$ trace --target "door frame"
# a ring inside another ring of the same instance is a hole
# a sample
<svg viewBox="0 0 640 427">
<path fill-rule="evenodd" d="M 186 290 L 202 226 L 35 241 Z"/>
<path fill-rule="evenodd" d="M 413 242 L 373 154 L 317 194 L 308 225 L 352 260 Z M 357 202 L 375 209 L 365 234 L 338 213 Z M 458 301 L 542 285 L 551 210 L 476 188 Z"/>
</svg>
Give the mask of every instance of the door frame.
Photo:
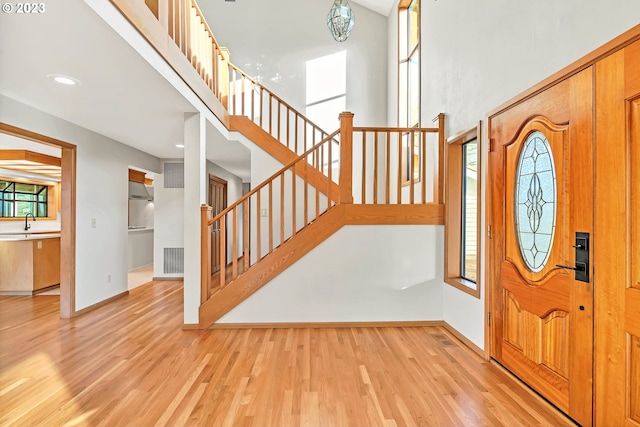
<svg viewBox="0 0 640 427">
<path fill-rule="evenodd" d="M 228 204 L 228 181 L 221 178 L 213 174 L 209 173 L 208 176 L 207 201 L 209 205 L 213 208 L 213 204 L 211 188 L 213 182 L 223 185 L 223 206 L 221 211 L 227 208 Z M 225 252 L 225 259 L 228 259 L 227 235 L 225 232 L 225 240 L 224 244 Z M 211 252 L 212 256 L 213 256 L 219 252 L 214 251 L 212 246 Z M 216 217 L 215 210 L 212 211 L 212 217 Z M 213 275 L 213 260 L 211 260 L 212 267 L 211 269 Z M 216 270 L 218 271 L 222 270 L 223 266 L 220 266 L 220 270 Z M 213 232 L 213 228 L 211 228 L 211 232 Z M 212 240 L 212 244 L 213 246 L 213 238 Z"/>
<path fill-rule="evenodd" d="M 484 270 L 483 278 L 486 284 L 485 289 L 485 340 L 485 357 L 491 360 L 491 355 L 495 353 L 495 338 L 493 330 L 494 326 L 490 320 L 492 311 L 498 310 L 495 289 L 496 283 L 494 279 L 496 272 L 492 269 L 496 265 L 489 241 L 492 221 L 491 201 L 495 194 L 488 178 L 492 172 L 490 156 L 494 148 L 493 143 L 490 139 L 493 118 L 541 93 L 545 90 L 595 64 L 606 57 L 640 40 L 640 25 L 637 25 L 583 57 L 545 79 L 536 85 L 516 96 L 488 113 L 485 133 L 488 149 L 484 171 L 483 182 L 488 183 L 485 188 L 484 209 L 484 224 L 487 234 L 483 234 L 484 261 L 482 262 Z M 607 402 L 597 399 L 596 388 L 599 384 L 595 373 L 598 368 L 598 360 L 595 348 L 596 344 L 594 340 L 594 354 L 593 365 L 594 379 L 592 388 L 593 398 L 593 412 L 592 421 L 596 422 L 598 412 L 605 413 Z M 605 325 L 599 326 L 596 316 L 598 311 L 594 310 L 593 325 L 595 337 L 597 327 L 609 327 L 612 325 Z M 597 286 L 594 276 L 593 283 L 595 301 Z M 594 230 L 598 225 L 594 217 Z M 595 245 L 599 245 L 603 242 L 593 241 Z M 593 136 L 595 145 L 596 132 Z M 595 254 L 596 249 L 592 249 Z"/>
<path fill-rule="evenodd" d="M 73 144 L 4 123 L 0 121 L 0 133 L 6 134 L 46 145 L 53 146 L 61 149 L 61 171 L 62 175 L 61 184 L 61 235 L 60 242 L 61 246 L 60 269 L 60 318 L 71 318 L 78 315 L 75 302 L 76 288 L 75 279 L 76 267 L 76 181 L 77 147 Z"/>
</svg>

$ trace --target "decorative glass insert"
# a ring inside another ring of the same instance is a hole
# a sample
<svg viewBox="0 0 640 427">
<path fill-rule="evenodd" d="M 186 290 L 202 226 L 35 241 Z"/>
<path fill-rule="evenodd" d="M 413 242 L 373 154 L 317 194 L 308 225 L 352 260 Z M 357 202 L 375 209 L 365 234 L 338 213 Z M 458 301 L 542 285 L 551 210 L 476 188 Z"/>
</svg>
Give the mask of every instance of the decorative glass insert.
<svg viewBox="0 0 640 427">
<path fill-rule="evenodd" d="M 528 136 L 521 151 L 517 169 L 515 195 L 516 201 L 515 212 L 516 232 L 520 251 L 527 267 L 533 272 L 538 272 L 543 269 L 548 260 L 552 246 L 556 223 L 556 174 L 551 150 L 548 140 L 542 132 L 536 131 Z"/>
</svg>

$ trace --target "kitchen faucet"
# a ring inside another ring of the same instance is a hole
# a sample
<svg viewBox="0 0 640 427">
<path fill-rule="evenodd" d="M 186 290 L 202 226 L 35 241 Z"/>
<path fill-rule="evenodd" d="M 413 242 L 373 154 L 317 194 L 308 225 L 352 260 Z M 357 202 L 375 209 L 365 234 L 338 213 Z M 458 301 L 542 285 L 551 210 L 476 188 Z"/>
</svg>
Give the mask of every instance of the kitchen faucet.
<svg viewBox="0 0 640 427">
<path fill-rule="evenodd" d="M 25 231 L 27 231 L 29 230 L 31 226 L 27 224 L 28 218 L 29 214 L 30 215 L 33 217 L 33 221 L 36 221 L 36 217 L 31 213 L 27 213 L 25 216 Z"/>
</svg>

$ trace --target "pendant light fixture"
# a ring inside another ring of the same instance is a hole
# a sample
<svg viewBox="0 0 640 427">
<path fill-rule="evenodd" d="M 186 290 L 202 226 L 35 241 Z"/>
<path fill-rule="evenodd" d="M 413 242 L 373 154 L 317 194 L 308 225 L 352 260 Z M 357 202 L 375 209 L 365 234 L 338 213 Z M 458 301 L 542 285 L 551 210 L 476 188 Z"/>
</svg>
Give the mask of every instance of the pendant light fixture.
<svg viewBox="0 0 640 427">
<path fill-rule="evenodd" d="M 348 3 L 347 0 L 335 0 L 333 5 L 327 17 L 327 24 L 334 39 L 339 42 L 345 41 L 348 37 L 353 27 L 355 19 L 355 15 Z"/>
</svg>

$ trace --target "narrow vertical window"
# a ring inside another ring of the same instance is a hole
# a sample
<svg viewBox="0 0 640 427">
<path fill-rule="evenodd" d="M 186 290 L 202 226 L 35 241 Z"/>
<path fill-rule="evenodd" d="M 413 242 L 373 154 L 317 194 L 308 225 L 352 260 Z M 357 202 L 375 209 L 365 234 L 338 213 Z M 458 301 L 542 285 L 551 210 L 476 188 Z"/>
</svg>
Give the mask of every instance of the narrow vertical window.
<svg viewBox="0 0 640 427">
<path fill-rule="evenodd" d="M 446 173 L 445 178 L 445 282 L 463 291 L 476 297 L 480 298 L 479 250 L 481 237 L 480 230 L 480 160 L 478 156 L 481 146 L 480 135 L 481 135 L 480 123 L 477 127 L 450 138 L 445 148 Z"/>
<path fill-rule="evenodd" d="M 398 20 L 398 53 L 398 126 L 408 128 L 420 126 L 420 84 L 420 0 L 401 0 L 399 4 Z M 411 139 L 406 136 L 403 140 L 402 167 L 404 183 L 418 180 L 420 142 L 414 141 L 413 151 L 409 145 Z M 414 157 L 413 162 L 411 158 L 412 152 Z"/>
<path fill-rule="evenodd" d="M 461 200 L 462 204 L 461 237 L 462 251 L 461 264 L 461 277 L 472 282 L 477 282 L 477 249 L 478 245 L 477 230 L 478 213 L 477 190 L 478 187 L 477 182 L 478 178 L 477 173 L 477 139 L 465 143 L 462 147 L 462 189 Z"/>
</svg>

